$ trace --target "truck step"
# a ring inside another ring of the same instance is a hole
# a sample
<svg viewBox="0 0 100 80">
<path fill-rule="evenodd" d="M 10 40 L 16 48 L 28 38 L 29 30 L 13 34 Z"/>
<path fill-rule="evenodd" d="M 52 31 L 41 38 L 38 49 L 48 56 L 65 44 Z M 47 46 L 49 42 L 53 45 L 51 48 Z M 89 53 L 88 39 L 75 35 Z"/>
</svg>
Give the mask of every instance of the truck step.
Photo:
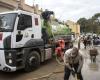
<svg viewBox="0 0 100 80">
<path fill-rule="evenodd" d="M 23 53 L 22 52 L 18 52 L 17 55 L 22 55 Z"/>
<path fill-rule="evenodd" d="M 17 66 L 17 70 L 22 69 L 25 67 L 23 66 L 19 66 L 18 68 Z"/>
<path fill-rule="evenodd" d="M 19 62 L 24 60 L 23 59 L 18 59 L 15 61 Z"/>
</svg>

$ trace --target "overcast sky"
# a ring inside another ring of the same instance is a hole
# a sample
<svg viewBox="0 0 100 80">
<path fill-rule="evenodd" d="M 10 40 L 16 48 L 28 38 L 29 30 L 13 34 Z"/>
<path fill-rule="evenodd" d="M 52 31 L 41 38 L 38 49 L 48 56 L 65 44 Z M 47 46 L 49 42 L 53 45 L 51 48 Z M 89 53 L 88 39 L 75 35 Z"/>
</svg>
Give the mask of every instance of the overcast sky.
<svg viewBox="0 0 100 80">
<path fill-rule="evenodd" d="M 96 13 L 100 13 L 100 0 L 26 0 L 26 3 L 30 5 L 33 5 L 33 1 L 35 5 L 36 4 L 40 4 L 39 5 L 41 8 L 50 10 L 55 12 L 56 18 L 60 19 L 61 20 L 65 20 L 63 21 L 68 20 L 77 21 L 78 19 L 83 17 L 88 18 L 89 18 L 95 14 Z"/>
</svg>

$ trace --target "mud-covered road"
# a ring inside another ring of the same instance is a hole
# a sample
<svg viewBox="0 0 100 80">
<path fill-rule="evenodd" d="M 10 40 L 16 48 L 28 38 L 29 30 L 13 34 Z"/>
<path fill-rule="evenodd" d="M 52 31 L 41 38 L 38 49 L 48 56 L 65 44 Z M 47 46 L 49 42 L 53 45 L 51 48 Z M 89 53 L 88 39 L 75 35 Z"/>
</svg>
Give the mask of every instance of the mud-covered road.
<svg viewBox="0 0 100 80">
<path fill-rule="evenodd" d="M 39 68 L 36 70 L 32 72 L 28 73 L 26 73 L 22 70 L 10 73 L 8 73 L 0 72 L 0 80 L 34 80 L 34 78 L 37 78 L 46 76 L 51 75 L 49 77 L 41 78 L 37 80 L 63 80 L 63 66 L 59 65 L 56 61 L 55 59 L 51 59 L 53 60 L 46 61 L 46 62 L 41 64 L 40 68 Z M 62 72 L 60 73 L 56 73 L 52 74 L 52 72 Z"/>
<path fill-rule="evenodd" d="M 36 80 L 36 79 L 35 78 L 39 78 L 41 79 L 37 79 L 38 80 L 63 80 L 64 75 L 64 71 L 62 70 L 64 70 L 64 66 L 58 64 L 55 58 L 51 59 L 53 60 L 46 61 L 45 63 L 42 63 L 40 67 L 36 70 L 32 72 L 28 73 L 26 73 L 22 70 L 10 73 L 8 73 L 0 72 L 0 80 Z M 83 64 L 82 72 L 84 80 L 100 80 L 100 46 L 95 48 L 99 49 L 97 50 L 99 51 L 99 55 L 97 57 L 97 62 L 95 64 L 91 63 L 90 58 L 88 54 L 89 50 L 89 48 L 85 49 L 82 47 L 81 47 L 80 51 L 82 54 L 84 58 L 84 66 Z M 54 72 L 61 72 L 59 73 L 52 73 Z M 41 77 L 45 77 L 44 78 L 40 78 Z M 73 80 L 72 78 L 71 80 Z"/>
</svg>

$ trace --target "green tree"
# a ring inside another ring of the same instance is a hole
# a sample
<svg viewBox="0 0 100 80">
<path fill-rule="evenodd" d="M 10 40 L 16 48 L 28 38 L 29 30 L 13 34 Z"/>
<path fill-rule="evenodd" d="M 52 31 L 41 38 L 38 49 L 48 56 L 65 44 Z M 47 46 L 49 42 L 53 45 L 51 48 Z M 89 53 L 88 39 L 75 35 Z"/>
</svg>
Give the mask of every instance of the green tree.
<svg viewBox="0 0 100 80">
<path fill-rule="evenodd" d="M 100 33 L 100 13 L 98 13 L 94 14 L 91 18 L 87 19 L 85 18 L 81 18 L 76 22 L 80 24 L 80 26 L 81 32 L 85 32 L 83 33 L 87 32 Z"/>
<path fill-rule="evenodd" d="M 92 19 L 93 25 L 93 32 L 96 33 L 100 33 L 100 13 L 95 13 L 97 14 L 93 15 L 91 19 Z"/>
<path fill-rule="evenodd" d="M 80 29 L 82 33 L 84 32 L 85 34 L 86 30 L 87 25 L 86 27 L 87 19 L 85 18 L 80 18 L 77 22 L 79 25 L 80 23 Z"/>
</svg>

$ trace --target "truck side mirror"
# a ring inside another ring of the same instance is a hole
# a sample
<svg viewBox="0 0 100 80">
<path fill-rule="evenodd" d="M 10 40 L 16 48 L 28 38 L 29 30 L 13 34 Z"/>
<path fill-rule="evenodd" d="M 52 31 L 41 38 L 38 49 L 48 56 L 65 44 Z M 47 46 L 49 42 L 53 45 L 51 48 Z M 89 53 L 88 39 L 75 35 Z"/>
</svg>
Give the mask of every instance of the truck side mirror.
<svg viewBox="0 0 100 80">
<path fill-rule="evenodd" d="M 21 35 L 21 31 L 18 31 L 18 35 Z"/>
<path fill-rule="evenodd" d="M 18 14 L 18 17 L 21 18 L 23 17 L 23 14 Z"/>
</svg>

